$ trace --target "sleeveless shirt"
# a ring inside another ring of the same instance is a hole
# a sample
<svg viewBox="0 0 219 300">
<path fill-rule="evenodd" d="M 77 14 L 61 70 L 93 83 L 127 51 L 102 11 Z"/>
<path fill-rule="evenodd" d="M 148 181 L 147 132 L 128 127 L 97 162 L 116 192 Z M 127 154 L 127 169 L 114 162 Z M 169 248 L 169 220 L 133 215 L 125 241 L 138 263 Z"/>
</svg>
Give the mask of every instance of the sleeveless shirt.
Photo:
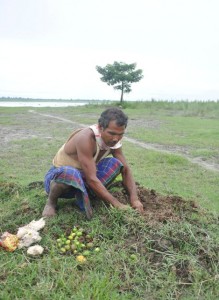
<svg viewBox="0 0 219 300">
<path fill-rule="evenodd" d="M 81 169 L 81 165 L 80 162 L 74 159 L 69 155 L 66 153 L 64 149 L 65 145 L 70 139 L 84 128 L 81 128 L 76 130 L 70 135 L 65 144 L 63 144 L 56 154 L 53 160 L 53 165 L 56 167 L 67 166 L 71 166 L 78 169 Z M 106 151 L 99 160 L 99 161 L 104 158 L 110 154 L 112 149 L 117 149 L 121 147 L 122 147 L 122 143 L 119 141 L 116 145 L 112 147 L 108 147 L 104 142 L 101 137 L 101 133 L 100 133 L 98 124 L 97 124 L 89 126 L 89 127 L 93 132 L 95 137 L 96 143 L 96 152 L 94 156 L 94 161 L 97 162 L 97 160 L 100 150 L 106 150 Z"/>
</svg>

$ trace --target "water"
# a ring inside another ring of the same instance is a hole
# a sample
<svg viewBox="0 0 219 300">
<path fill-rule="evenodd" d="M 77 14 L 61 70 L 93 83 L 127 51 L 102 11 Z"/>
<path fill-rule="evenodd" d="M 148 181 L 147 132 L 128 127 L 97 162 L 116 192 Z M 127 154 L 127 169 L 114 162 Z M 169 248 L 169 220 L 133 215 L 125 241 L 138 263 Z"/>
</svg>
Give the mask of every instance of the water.
<svg viewBox="0 0 219 300">
<path fill-rule="evenodd" d="M 82 106 L 88 104 L 88 102 L 66 102 L 62 101 L 58 102 L 52 101 L 39 102 L 35 101 L 27 102 L 17 101 L 11 102 L 13 101 L 0 101 L 0 107 L 59 107 L 78 106 Z"/>
</svg>

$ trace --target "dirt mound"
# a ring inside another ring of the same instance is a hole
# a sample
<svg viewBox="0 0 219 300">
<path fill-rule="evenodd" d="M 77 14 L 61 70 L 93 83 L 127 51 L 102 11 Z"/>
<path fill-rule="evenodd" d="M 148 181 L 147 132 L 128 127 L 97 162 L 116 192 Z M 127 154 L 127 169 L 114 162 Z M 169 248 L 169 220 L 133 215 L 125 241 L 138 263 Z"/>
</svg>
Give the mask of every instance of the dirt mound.
<svg viewBox="0 0 219 300">
<path fill-rule="evenodd" d="M 168 221 L 172 221 L 176 222 L 185 217 L 185 213 L 189 213 L 198 212 L 199 206 L 193 201 L 189 201 L 185 200 L 181 197 L 172 195 L 165 196 L 158 193 L 152 189 L 151 190 L 141 186 L 137 182 L 136 184 L 137 186 L 138 196 L 141 201 L 143 205 L 144 209 L 143 217 L 147 223 L 156 223 L 158 222 L 165 223 Z M 122 182 L 114 182 L 110 187 L 111 192 L 121 203 L 126 204 L 129 202 L 127 193 L 122 184 Z"/>
</svg>

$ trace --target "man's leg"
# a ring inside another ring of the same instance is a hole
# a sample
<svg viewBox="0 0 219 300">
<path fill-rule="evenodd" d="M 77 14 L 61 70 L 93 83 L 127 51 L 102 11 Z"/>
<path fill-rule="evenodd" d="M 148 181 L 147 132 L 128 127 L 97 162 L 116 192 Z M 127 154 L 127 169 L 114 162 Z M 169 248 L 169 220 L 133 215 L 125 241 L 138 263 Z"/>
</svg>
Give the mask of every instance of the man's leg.
<svg viewBox="0 0 219 300">
<path fill-rule="evenodd" d="M 76 198 L 80 205 L 79 206 L 80 208 L 83 207 L 89 220 L 92 216 L 92 210 L 89 199 L 87 191 L 80 171 L 70 166 L 64 166 L 58 168 L 52 167 L 47 173 L 44 181 L 45 189 L 48 195 L 49 195 L 48 200 L 43 212 L 43 216 L 52 216 L 55 214 L 55 210 L 57 203 L 59 197 L 68 198 Z"/>
<path fill-rule="evenodd" d="M 71 186 L 69 186 L 63 183 L 58 183 L 52 180 L 50 183 L 50 191 L 48 197 L 48 199 L 43 211 L 42 216 L 47 217 L 51 217 L 55 215 L 56 213 L 56 208 L 58 200 L 59 197 L 63 194 L 68 193 L 71 188 Z"/>
</svg>

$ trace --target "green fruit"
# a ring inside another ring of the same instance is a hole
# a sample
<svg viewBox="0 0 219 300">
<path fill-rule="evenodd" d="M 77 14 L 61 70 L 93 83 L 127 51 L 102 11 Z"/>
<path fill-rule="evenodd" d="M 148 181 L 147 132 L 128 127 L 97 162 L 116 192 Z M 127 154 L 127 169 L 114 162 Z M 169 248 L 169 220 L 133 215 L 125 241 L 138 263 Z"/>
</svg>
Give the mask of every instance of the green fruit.
<svg viewBox="0 0 219 300">
<path fill-rule="evenodd" d="M 78 237 L 82 236 L 82 232 L 80 231 L 79 230 L 76 234 Z"/>
<path fill-rule="evenodd" d="M 90 243 L 87 243 L 86 247 L 89 249 L 94 247 L 94 244 L 92 242 L 88 242 Z"/>
<path fill-rule="evenodd" d="M 83 251 L 82 255 L 85 256 L 89 256 L 90 255 L 90 251 L 88 250 L 84 250 L 86 251 Z"/>
<path fill-rule="evenodd" d="M 66 250 L 65 248 L 61 248 L 60 250 L 63 254 L 64 252 L 65 254 Z"/>
<path fill-rule="evenodd" d="M 70 245 L 65 245 L 65 249 L 68 250 L 70 250 Z"/>
<path fill-rule="evenodd" d="M 70 244 L 70 240 L 66 240 L 65 244 L 68 245 Z"/>
<path fill-rule="evenodd" d="M 72 251 L 76 250 L 77 246 L 76 248 L 76 245 L 71 245 L 71 249 Z"/>
<path fill-rule="evenodd" d="M 98 247 L 97 247 L 93 250 L 96 252 L 100 252 L 100 248 Z"/>
<path fill-rule="evenodd" d="M 58 244 L 59 243 L 62 241 L 62 240 L 60 238 L 56 240 Z"/>
</svg>

